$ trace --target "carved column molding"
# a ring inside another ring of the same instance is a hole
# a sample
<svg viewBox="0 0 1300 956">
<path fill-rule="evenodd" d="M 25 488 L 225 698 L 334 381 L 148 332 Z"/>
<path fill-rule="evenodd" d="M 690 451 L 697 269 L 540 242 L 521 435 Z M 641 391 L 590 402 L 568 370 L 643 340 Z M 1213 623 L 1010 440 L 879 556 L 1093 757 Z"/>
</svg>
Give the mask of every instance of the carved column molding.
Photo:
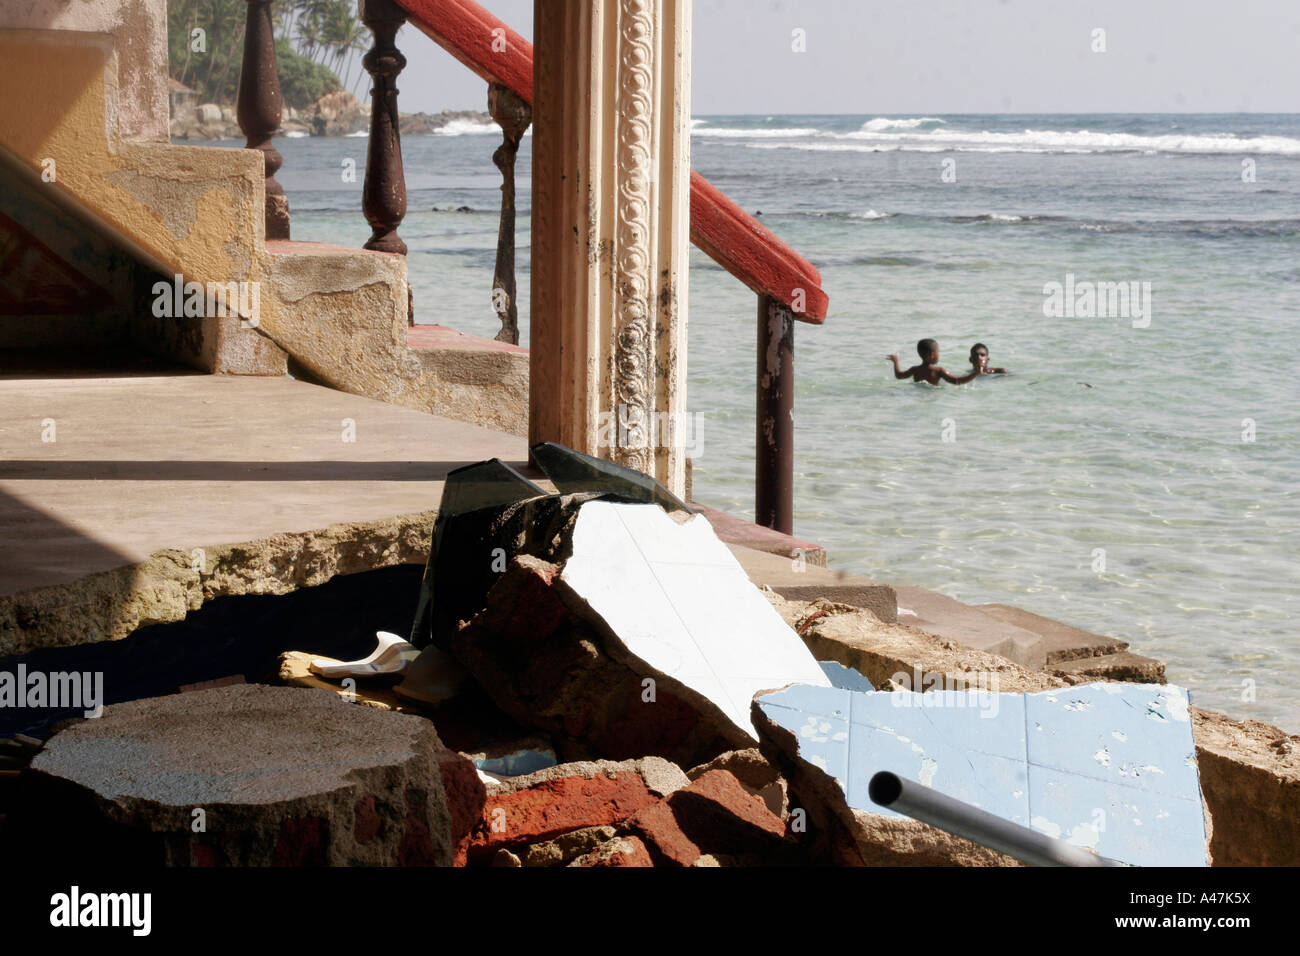
<svg viewBox="0 0 1300 956">
<path fill-rule="evenodd" d="M 689 77 L 691 0 L 535 0 L 530 440 L 554 440 L 652 474 L 677 494 L 685 493 L 687 268 L 689 233 Z"/>
<path fill-rule="evenodd" d="M 515 164 L 520 141 L 531 122 L 532 110 L 528 103 L 504 85 L 492 82 L 489 86 L 489 112 L 503 131 L 503 144 L 493 153 L 493 161 L 502 174 L 502 198 L 496 263 L 493 280 L 493 305 L 501 320 L 502 327 L 495 339 L 517 345 L 519 341 L 518 315 L 515 267 L 515 229 L 516 217 L 515 194 Z"/>
<path fill-rule="evenodd" d="M 405 12 L 390 0 L 360 0 L 360 17 L 373 34 L 374 44 L 363 58 L 363 65 L 372 78 L 371 124 L 362 197 L 364 215 L 372 228 L 372 237 L 363 245 L 365 249 L 406 255 L 407 247 L 396 231 L 406 213 L 406 191 L 400 140 L 397 77 L 408 62 L 395 45 L 396 33 L 406 19 Z"/>
<path fill-rule="evenodd" d="M 236 114 L 239 127 L 246 137 L 246 148 L 258 149 L 263 153 L 265 174 L 265 239 L 290 239 L 289 207 L 282 186 L 273 178 L 284 160 L 272 144 L 272 137 L 281 124 L 282 104 L 271 14 L 271 0 L 247 0 L 246 28 L 239 84 L 236 101 Z"/>
</svg>

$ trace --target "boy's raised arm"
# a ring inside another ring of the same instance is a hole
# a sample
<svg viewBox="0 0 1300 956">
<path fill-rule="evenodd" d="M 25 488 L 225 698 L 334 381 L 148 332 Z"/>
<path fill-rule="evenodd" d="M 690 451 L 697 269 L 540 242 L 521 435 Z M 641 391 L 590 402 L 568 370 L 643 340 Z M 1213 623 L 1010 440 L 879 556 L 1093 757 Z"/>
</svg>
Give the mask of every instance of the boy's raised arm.
<svg viewBox="0 0 1300 956">
<path fill-rule="evenodd" d="M 912 369 L 900 370 L 897 354 L 892 354 L 886 357 L 893 362 L 895 379 L 903 379 L 909 377 L 911 373 Z"/>
<path fill-rule="evenodd" d="M 951 384 L 964 384 L 983 374 L 983 369 L 977 366 L 970 374 L 959 378 L 953 376 L 945 370 L 941 369 L 939 371 L 940 377 L 945 381 Z"/>
</svg>

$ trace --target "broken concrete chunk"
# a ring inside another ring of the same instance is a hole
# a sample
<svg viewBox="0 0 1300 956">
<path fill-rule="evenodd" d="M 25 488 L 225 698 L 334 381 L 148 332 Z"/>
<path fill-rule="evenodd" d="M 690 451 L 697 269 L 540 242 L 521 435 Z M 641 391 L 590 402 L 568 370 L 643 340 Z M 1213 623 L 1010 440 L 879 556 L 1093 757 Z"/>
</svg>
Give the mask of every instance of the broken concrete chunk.
<svg viewBox="0 0 1300 956">
<path fill-rule="evenodd" d="M 578 829 L 549 840 L 529 846 L 524 850 L 521 859 L 525 867 L 567 866 L 571 861 L 614 839 L 618 833 L 613 826 L 597 826 Z"/>
<path fill-rule="evenodd" d="M 887 770 L 1016 823 L 1132 865 L 1198 866 L 1207 864 L 1205 826 L 1185 690 L 1171 686 L 1100 683 L 1026 695 L 941 691 L 854 692 L 839 688 L 791 687 L 756 699 L 755 719 L 763 718 L 765 740 L 794 767 L 796 790 L 828 800 L 829 815 L 853 836 L 862 861 L 934 862 L 951 853 L 955 862 L 973 862 L 970 845 L 876 806 L 867 795 L 868 780 L 878 771 Z M 876 827 L 869 817 L 897 820 Z"/>
<path fill-rule="evenodd" d="M 452 656 L 434 646 L 427 646 L 404 667 L 402 681 L 394 689 L 397 696 L 418 705 L 436 706 L 459 695 L 467 676 L 465 671 Z"/>
<path fill-rule="evenodd" d="M 591 851 L 568 864 L 572 867 L 598 867 L 611 866 L 650 867 L 654 865 L 648 850 L 642 841 L 633 835 L 615 838 L 598 846 Z"/>
<path fill-rule="evenodd" d="M 752 745 L 752 738 L 709 701 L 679 682 L 629 658 L 625 649 L 588 607 L 582 616 L 570 610 L 563 591 L 555 586 L 556 566 L 525 555 L 515 559 L 489 595 L 487 608 L 454 636 L 452 652 L 500 708 L 517 721 L 544 730 L 554 739 L 559 755 L 566 760 L 594 757 L 630 758 L 653 753 L 688 767 L 727 751 Z"/>
<path fill-rule="evenodd" d="M 111 705 L 101 718 L 73 724 L 55 735 L 31 765 L 32 790 L 25 818 L 48 853 L 63 841 L 78 860 L 96 855 L 117 865 L 449 865 L 452 861 L 451 816 L 435 756 L 444 749 L 428 720 L 343 703 L 332 693 L 296 688 L 241 685 Z"/>
</svg>

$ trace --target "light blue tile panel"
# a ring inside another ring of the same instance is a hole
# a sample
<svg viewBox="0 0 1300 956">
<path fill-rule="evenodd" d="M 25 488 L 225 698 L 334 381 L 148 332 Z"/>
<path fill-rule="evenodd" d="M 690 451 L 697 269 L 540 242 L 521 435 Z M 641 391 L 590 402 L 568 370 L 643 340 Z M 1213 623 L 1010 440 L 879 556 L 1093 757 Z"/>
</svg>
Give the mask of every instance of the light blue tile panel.
<svg viewBox="0 0 1300 956">
<path fill-rule="evenodd" d="M 802 756 L 837 779 L 850 807 L 889 816 L 895 814 L 870 802 L 866 787 L 873 773 L 887 769 L 994 814 L 1129 864 L 1142 865 L 1204 866 L 1206 862 L 1204 822 L 1186 690 L 1174 686 L 1100 683 L 1026 695 L 958 691 L 880 692 L 797 685 L 757 698 L 767 717 L 796 735 Z"/>
<path fill-rule="evenodd" d="M 855 669 L 846 666 L 834 661 L 818 661 L 819 665 L 831 682 L 832 686 L 843 689 L 857 691 L 868 692 L 876 690 L 868 679 Z"/>
</svg>

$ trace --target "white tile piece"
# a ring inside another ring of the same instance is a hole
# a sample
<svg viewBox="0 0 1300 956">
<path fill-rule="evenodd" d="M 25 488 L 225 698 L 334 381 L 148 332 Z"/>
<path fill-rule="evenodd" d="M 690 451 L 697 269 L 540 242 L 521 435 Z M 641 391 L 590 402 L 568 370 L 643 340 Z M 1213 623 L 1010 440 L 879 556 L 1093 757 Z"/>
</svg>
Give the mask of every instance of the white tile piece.
<svg viewBox="0 0 1300 956">
<path fill-rule="evenodd" d="M 598 613 L 636 657 L 712 700 L 741 730 L 756 738 L 749 712 L 753 693 L 799 683 L 828 687 L 831 683 L 806 646 L 763 597 L 702 515 L 680 524 L 656 505 L 593 501 L 582 505 L 573 533 L 573 550 L 560 579 Z"/>
</svg>

